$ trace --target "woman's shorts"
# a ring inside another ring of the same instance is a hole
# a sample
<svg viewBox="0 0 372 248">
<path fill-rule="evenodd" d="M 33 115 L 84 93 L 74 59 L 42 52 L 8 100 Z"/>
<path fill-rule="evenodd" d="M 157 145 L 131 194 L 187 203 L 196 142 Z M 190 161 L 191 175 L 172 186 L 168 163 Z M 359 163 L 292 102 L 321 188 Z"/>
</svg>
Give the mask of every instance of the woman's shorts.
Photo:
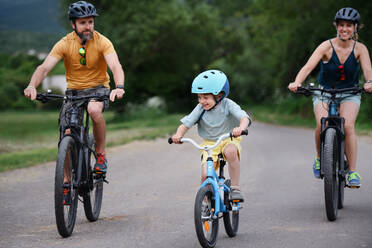
<svg viewBox="0 0 372 248">
<path fill-rule="evenodd" d="M 343 93 L 339 93 L 337 94 L 336 95 L 336 103 L 340 104 L 346 102 L 353 102 L 360 106 L 361 100 L 361 94 L 355 94 Z M 322 102 L 329 103 L 331 96 L 329 93 L 314 92 L 313 98 L 312 99 L 314 108 L 318 103 Z"/>
<path fill-rule="evenodd" d="M 223 151 L 228 144 L 232 144 L 236 146 L 237 147 L 238 159 L 240 160 L 241 147 L 240 143 L 242 139 L 240 138 L 242 137 L 238 137 L 232 139 L 228 138 L 222 141 L 217 147 L 212 150 L 212 158 L 214 162 L 218 162 L 218 155 L 221 154 L 223 155 Z M 208 153 L 205 151 L 203 150 L 201 151 L 202 155 L 202 164 L 206 163 L 208 157 Z M 199 145 L 202 146 L 210 146 L 215 144 L 215 141 L 208 140 L 204 140 L 202 144 Z M 218 169 L 219 165 L 217 165 L 215 169 Z"/>
</svg>

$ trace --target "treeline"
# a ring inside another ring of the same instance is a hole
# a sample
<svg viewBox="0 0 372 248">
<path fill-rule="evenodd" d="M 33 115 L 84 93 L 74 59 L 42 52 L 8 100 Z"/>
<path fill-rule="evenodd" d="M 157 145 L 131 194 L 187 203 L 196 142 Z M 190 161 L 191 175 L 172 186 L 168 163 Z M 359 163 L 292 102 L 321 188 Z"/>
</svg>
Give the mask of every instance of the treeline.
<svg viewBox="0 0 372 248">
<path fill-rule="evenodd" d="M 8 54 L 15 55 L 21 53 L 26 53 L 33 49 L 37 53 L 43 52 L 46 53 L 52 48 L 55 42 L 63 36 L 63 34 L 47 33 L 37 32 L 33 31 L 7 30 L 0 30 L 0 54 Z"/>
<path fill-rule="evenodd" d="M 332 23 L 335 13 L 340 8 L 349 6 L 358 9 L 365 27 L 359 33 L 360 41 L 372 48 L 372 34 L 371 21 L 372 2 L 360 0 L 300 0 L 279 1 L 275 0 L 236 0 L 232 1 L 218 0 L 141 0 L 133 1 L 111 0 L 92 0 L 100 16 L 96 18 L 96 29 L 109 38 L 113 42 L 126 74 L 126 103 L 140 103 L 153 96 L 162 96 L 165 100 L 169 111 L 187 111 L 196 103 L 196 98 L 190 92 L 191 82 L 196 75 L 206 69 L 217 68 L 227 73 L 231 84 L 231 98 L 243 104 L 280 103 L 288 103 L 293 98 L 287 89 L 288 82 L 293 81 L 298 71 L 304 64 L 315 48 L 323 41 L 337 35 Z M 66 11 L 72 0 L 62 0 L 61 16 L 67 21 Z M 125 104 L 118 102 L 114 106 L 118 111 L 123 110 Z M 372 107 L 364 111 L 366 116 L 372 116 Z M 316 82 L 317 70 L 308 81 Z M 372 100 L 370 96 L 365 105 L 371 106 Z M 65 21 L 67 30 L 71 30 L 69 23 Z"/>
<path fill-rule="evenodd" d="M 350 6 L 359 10 L 366 27 L 360 30 L 360 40 L 368 46 L 372 48 L 372 29 L 367 27 L 371 21 L 372 1 L 328 0 L 289 0 L 285 1 L 271 0 L 236 0 L 232 1 L 216 0 L 163 0 L 145 1 L 98 0 L 92 2 L 97 8 L 100 15 L 96 20 L 96 28 L 111 39 L 115 46 L 126 72 L 128 99 L 132 102 L 141 101 L 155 95 L 159 95 L 165 98 L 169 109 L 173 111 L 189 109 L 195 102 L 195 97 L 190 94 L 190 86 L 193 78 L 201 71 L 212 68 L 218 68 L 227 73 L 231 83 L 231 97 L 240 102 L 248 104 L 252 103 L 273 102 L 288 95 L 287 84 L 295 79 L 296 74 L 320 42 L 335 36 L 336 31 L 332 24 L 336 11 L 343 7 Z M 71 1 L 64 0 L 65 9 Z M 317 72 L 312 73 L 314 81 Z"/>
</svg>

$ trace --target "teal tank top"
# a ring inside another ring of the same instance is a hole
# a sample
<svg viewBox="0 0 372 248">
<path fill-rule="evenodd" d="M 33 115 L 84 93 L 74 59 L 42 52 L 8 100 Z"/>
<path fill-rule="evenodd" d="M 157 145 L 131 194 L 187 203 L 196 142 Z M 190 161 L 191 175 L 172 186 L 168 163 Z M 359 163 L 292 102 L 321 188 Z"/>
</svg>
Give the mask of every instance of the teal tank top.
<svg viewBox="0 0 372 248">
<path fill-rule="evenodd" d="M 331 40 L 329 40 L 331 44 L 333 52 L 331 58 L 328 63 L 320 62 L 320 70 L 319 74 L 318 79 L 320 85 L 327 89 L 332 88 L 340 89 L 341 88 L 347 88 L 357 86 L 359 82 L 360 64 L 356 59 L 354 54 L 354 50 L 356 42 L 354 43 L 352 51 L 347 59 L 344 64 L 341 64 L 336 53 Z"/>
</svg>

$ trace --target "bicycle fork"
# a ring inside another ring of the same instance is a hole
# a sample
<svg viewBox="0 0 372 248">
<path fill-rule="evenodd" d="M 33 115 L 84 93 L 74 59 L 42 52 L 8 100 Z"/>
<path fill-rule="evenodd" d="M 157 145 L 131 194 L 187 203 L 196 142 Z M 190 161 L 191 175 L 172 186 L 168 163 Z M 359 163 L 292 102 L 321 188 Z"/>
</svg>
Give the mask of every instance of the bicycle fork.
<svg viewBox="0 0 372 248">
<path fill-rule="evenodd" d="M 337 116 L 337 118 L 327 117 L 325 117 L 321 118 L 321 135 L 320 133 L 321 142 L 320 146 L 323 151 L 323 147 L 325 138 L 325 134 L 327 130 L 327 129 L 332 128 L 336 130 L 336 133 L 338 142 L 337 147 L 339 152 L 338 157 L 338 167 L 339 165 L 338 175 L 341 180 L 345 180 L 346 178 L 346 174 L 348 173 L 348 169 L 347 164 L 344 157 L 345 155 L 345 137 L 344 124 L 345 120 L 341 116 L 341 118 Z M 323 168 L 321 163 L 320 165 L 321 178 L 323 178 L 324 174 Z M 321 160 L 322 162 L 322 156 L 323 156 L 322 152 L 320 152 Z"/>
</svg>

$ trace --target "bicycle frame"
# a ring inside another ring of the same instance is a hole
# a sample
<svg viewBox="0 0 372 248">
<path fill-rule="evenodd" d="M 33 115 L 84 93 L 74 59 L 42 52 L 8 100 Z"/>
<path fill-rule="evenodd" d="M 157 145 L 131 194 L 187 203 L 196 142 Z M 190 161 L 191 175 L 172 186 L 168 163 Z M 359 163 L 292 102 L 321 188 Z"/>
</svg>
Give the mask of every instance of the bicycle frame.
<svg viewBox="0 0 372 248">
<path fill-rule="evenodd" d="M 327 93 L 331 94 L 329 102 L 328 115 L 329 116 L 321 118 L 321 135 L 320 133 L 321 148 L 322 150 L 325 138 L 325 134 L 328 129 L 332 128 L 336 130 L 337 137 L 338 141 L 338 148 L 340 152 L 338 160 L 339 162 L 339 175 L 345 178 L 349 168 L 345 168 L 345 160 L 344 156 L 345 152 L 345 132 L 344 128 L 345 120 L 343 117 L 340 117 L 338 109 L 339 105 L 336 101 L 336 93 L 343 93 L 347 92 L 356 94 L 357 93 L 363 93 L 365 92 L 363 88 L 355 87 L 351 88 L 339 89 L 330 89 L 314 88 L 311 86 L 308 88 L 299 87 L 297 92 L 306 96 L 309 96 L 313 94 L 313 92 L 318 91 L 322 93 Z M 324 172 L 320 164 L 320 175 L 322 179 L 324 176 Z M 320 154 L 322 160 L 322 151 Z"/>
<path fill-rule="evenodd" d="M 51 99 L 63 99 L 67 100 L 72 101 L 71 111 L 71 115 L 68 121 L 68 125 L 66 127 L 60 128 L 60 137 L 59 144 L 64 136 L 71 136 L 75 140 L 76 144 L 76 149 L 78 152 L 78 159 L 76 179 L 72 184 L 74 188 L 81 188 L 85 191 L 89 191 L 89 184 L 88 179 L 90 162 L 88 156 L 88 151 L 90 150 L 95 158 L 97 158 L 97 154 L 93 148 L 89 146 L 88 137 L 89 139 L 89 114 L 87 108 L 88 101 L 92 98 L 96 97 L 103 99 L 107 98 L 109 96 L 102 95 L 80 96 L 72 96 L 68 95 L 64 96 L 45 93 L 47 94 L 38 94 L 36 98 L 42 102 L 46 102 Z M 85 118 L 85 125 L 79 123 L 79 108 L 84 108 L 84 112 L 82 114 L 82 119 L 84 123 L 84 116 Z M 80 106 L 77 106 L 77 101 L 84 100 L 86 101 Z M 70 134 L 65 134 L 66 129 L 70 129 Z M 107 182 L 103 176 L 103 181 Z M 84 165 L 85 171 L 82 170 Z"/>
<path fill-rule="evenodd" d="M 85 125 L 78 125 L 78 116 L 76 115 L 78 107 L 74 104 L 72 108 L 70 120 L 70 126 L 65 129 L 70 128 L 71 132 L 70 134 L 64 134 L 65 130 L 61 130 L 61 141 L 64 136 L 70 136 L 76 141 L 76 148 L 78 152 L 78 158 L 77 173 L 76 180 L 72 184 L 74 188 L 79 188 L 82 186 L 85 191 L 90 190 L 85 187 L 88 187 L 89 164 L 90 162 L 88 156 L 88 149 L 92 152 L 95 157 L 97 156 L 95 152 L 92 147 L 89 147 L 88 139 L 89 135 L 89 114 L 85 106 L 84 108 L 85 110 L 83 114 L 83 121 L 85 115 Z M 83 173 L 83 168 L 85 169 Z"/>
<path fill-rule="evenodd" d="M 205 181 L 201 184 L 200 188 L 206 187 L 207 185 L 211 185 L 213 189 L 215 201 L 215 205 L 214 207 L 215 209 L 213 218 L 218 218 L 218 214 L 221 212 L 226 212 L 227 208 L 224 202 L 224 193 L 226 192 L 230 192 L 230 190 L 228 186 L 224 183 L 225 179 L 222 175 L 218 176 L 214 168 L 213 167 L 213 162 L 212 158 L 209 154 L 208 156 L 207 163 L 207 177 Z M 223 175 L 223 166 L 220 165 L 220 174 L 222 173 Z M 240 205 L 241 204 L 237 203 L 237 208 L 236 210 L 240 209 Z M 210 153 L 209 149 L 207 153 Z"/>
<path fill-rule="evenodd" d="M 223 158 L 220 158 L 220 175 L 218 176 L 213 166 L 213 161 L 212 157 L 211 150 L 218 146 L 224 139 L 233 137 L 231 133 L 227 133 L 219 137 L 219 138 L 213 146 L 207 146 L 203 147 L 198 145 L 196 142 L 191 139 L 187 138 L 182 138 L 180 142 L 188 142 L 194 145 L 198 149 L 207 151 L 208 155 L 206 166 L 207 166 L 207 171 L 206 180 L 203 181 L 200 187 L 201 188 L 211 185 L 213 191 L 215 202 L 213 218 L 214 219 L 218 218 L 218 214 L 222 212 L 227 212 L 228 210 L 224 200 L 224 192 L 230 192 L 229 187 L 224 183 L 225 181 L 223 170 L 226 162 Z M 240 210 L 240 204 L 238 201 L 232 210 Z"/>
<path fill-rule="evenodd" d="M 339 162 L 339 174 L 344 178 L 348 171 L 348 167 L 345 171 L 345 161 L 344 157 L 345 147 L 344 142 L 345 144 L 345 134 L 344 127 L 345 119 L 342 117 L 340 117 L 338 109 L 340 104 L 336 104 L 335 95 L 331 95 L 331 98 L 329 102 L 328 117 L 321 117 L 321 129 L 320 138 L 321 142 L 320 144 L 322 149 L 323 146 L 327 129 L 332 128 L 336 130 L 337 137 L 338 141 L 338 150 L 340 151 L 338 160 Z M 324 176 L 324 172 L 320 163 L 320 175 L 322 179 Z M 322 151 L 320 154 L 320 159 L 322 159 Z"/>
</svg>

